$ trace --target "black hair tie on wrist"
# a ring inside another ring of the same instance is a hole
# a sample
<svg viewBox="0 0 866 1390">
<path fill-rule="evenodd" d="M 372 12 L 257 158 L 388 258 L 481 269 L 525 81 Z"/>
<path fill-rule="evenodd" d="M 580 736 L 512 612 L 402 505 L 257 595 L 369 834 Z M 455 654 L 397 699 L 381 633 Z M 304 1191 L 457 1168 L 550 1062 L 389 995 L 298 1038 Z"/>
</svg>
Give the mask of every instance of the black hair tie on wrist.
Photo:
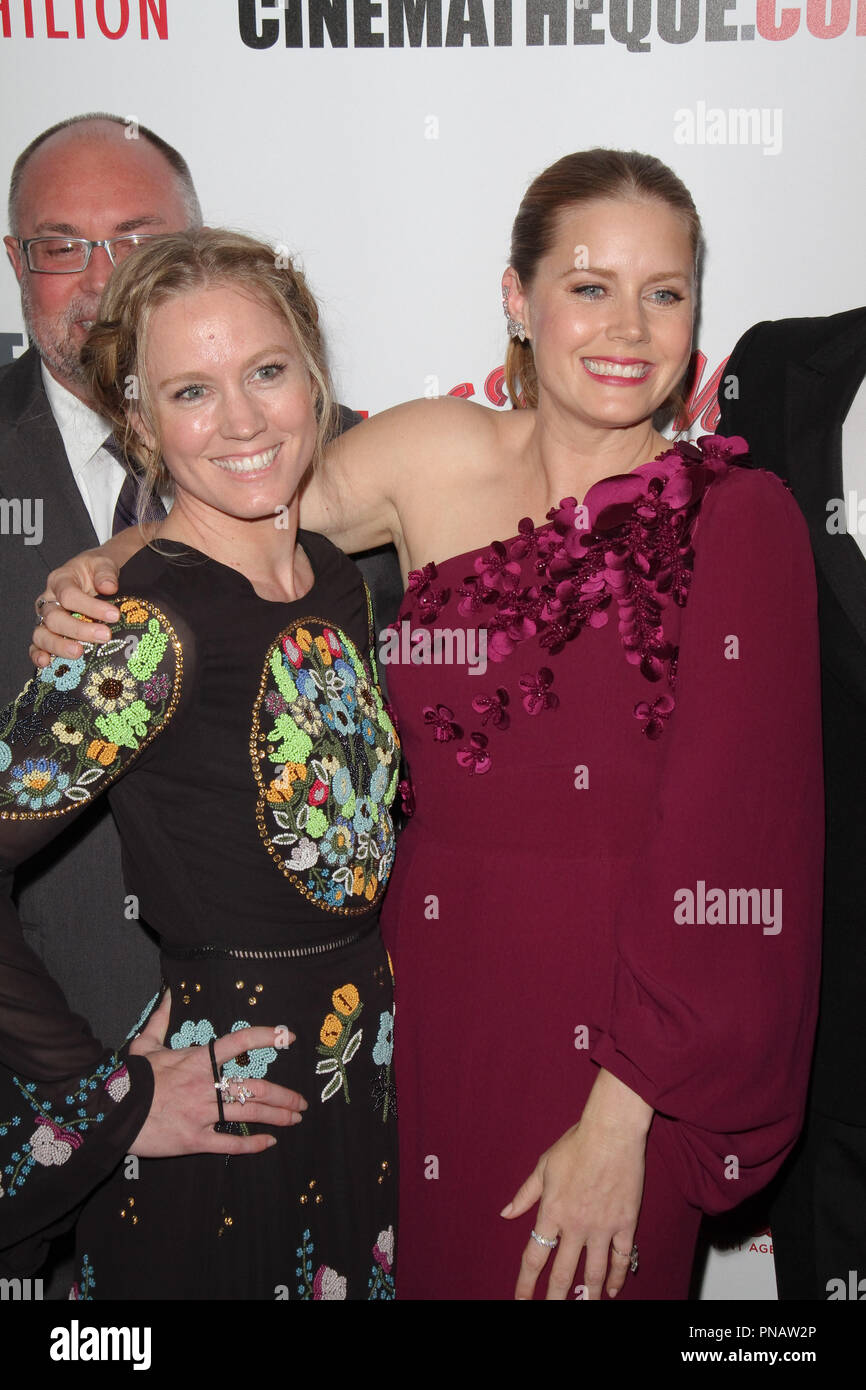
<svg viewBox="0 0 866 1390">
<path fill-rule="evenodd" d="M 208 1047 L 212 1068 L 217 1099 L 219 1118 L 213 1127 L 217 1134 L 246 1135 L 250 1132 L 246 1125 L 238 1122 L 226 1120 L 224 1114 L 223 1089 L 223 1082 L 215 1056 L 215 1039 L 211 1038 L 208 1043 Z"/>
</svg>

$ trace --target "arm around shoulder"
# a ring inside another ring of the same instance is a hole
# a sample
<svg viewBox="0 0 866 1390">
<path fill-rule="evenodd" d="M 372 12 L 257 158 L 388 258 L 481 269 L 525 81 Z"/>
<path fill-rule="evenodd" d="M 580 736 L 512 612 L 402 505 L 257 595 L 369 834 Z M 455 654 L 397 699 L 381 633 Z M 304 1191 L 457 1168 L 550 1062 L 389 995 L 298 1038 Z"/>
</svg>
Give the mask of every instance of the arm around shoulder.
<svg viewBox="0 0 866 1390">
<path fill-rule="evenodd" d="M 450 397 L 412 401 L 382 412 L 343 434 L 329 446 L 321 469 L 311 477 L 301 499 L 301 524 L 308 529 L 321 531 L 349 554 L 391 542 L 400 547 L 405 509 L 415 506 L 423 496 L 425 480 L 431 470 L 452 468 L 455 456 L 471 447 L 476 431 L 490 429 L 490 412 L 478 405 Z"/>
</svg>

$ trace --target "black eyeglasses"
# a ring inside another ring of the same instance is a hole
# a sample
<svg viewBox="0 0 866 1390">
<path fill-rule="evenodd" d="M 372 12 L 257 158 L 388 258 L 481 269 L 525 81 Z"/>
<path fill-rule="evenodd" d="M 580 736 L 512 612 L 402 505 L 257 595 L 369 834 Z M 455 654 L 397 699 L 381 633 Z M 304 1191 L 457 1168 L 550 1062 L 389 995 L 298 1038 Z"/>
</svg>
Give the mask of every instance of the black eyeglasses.
<svg viewBox="0 0 866 1390">
<path fill-rule="evenodd" d="M 18 242 L 31 272 L 51 274 L 78 273 L 87 268 L 94 248 L 104 248 L 114 266 L 118 265 L 140 246 L 155 238 L 157 234 L 125 236 L 94 241 L 83 238 L 40 237 L 23 240 L 19 238 Z"/>
</svg>

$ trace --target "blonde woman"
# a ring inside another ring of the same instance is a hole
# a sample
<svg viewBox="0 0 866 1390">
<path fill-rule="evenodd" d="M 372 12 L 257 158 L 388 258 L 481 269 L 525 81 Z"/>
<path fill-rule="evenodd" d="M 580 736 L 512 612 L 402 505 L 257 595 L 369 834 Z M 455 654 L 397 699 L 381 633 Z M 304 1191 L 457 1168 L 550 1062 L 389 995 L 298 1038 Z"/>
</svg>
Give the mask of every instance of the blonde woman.
<svg viewBox="0 0 866 1390">
<path fill-rule="evenodd" d="M 173 492 L 172 512 L 122 572 L 118 616 L 107 644 L 46 666 L 0 719 L 0 854 L 7 869 L 59 834 L 94 796 L 107 792 L 122 834 L 128 887 L 160 940 L 167 995 L 137 1042 L 117 1056 L 103 1053 L 22 943 L 12 907 L 3 899 L 3 952 L 0 958 L 0 1167 L 9 1200 L 0 1209 L 3 1244 L 47 1225 L 103 1180 L 78 1221 L 78 1298 L 368 1299 L 393 1297 L 395 1182 L 391 975 L 377 920 L 394 854 L 390 808 L 398 775 L 398 745 L 375 682 L 368 597 L 358 571 L 328 540 L 298 528 L 298 486 L 331 430 L 331 397 L 315 303 L 301 276 L 257 242 L 231 233 L 207 230 L 158 240 L 113 275 L 86 353 L 93 398 L 137 461 L 147 491 Z"/>
</svg>

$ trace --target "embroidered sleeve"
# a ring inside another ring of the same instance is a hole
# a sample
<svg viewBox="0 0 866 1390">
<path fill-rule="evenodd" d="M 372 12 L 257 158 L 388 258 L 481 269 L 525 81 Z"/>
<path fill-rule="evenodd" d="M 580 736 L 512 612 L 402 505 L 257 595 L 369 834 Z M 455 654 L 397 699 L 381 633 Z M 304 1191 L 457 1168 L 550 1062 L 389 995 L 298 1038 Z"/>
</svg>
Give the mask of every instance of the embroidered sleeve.
<svg viewBox="0 0 866 1390">
<path fill-rule="evenodd" d="M 31 680 L 16 700 L 0 715 L 0 1248 L 40 1232 L 72 1210 L 116 1165 L 142 1125 L 152 1098 L 152 1071 L 145 1059 L 107 1051 L 69 1007 L 60 989 L 24 940 L 12 899 L 14 868 L 62 832 L 94 798 L 125 773 L 170 720 L 180 696 L 182 654 L 177 636 L 165 616 L 149 602 L 133 598 L 119 601 L 121 616 L 107 645 L 88 648 L 76 662 L 57 658 Z"/>
<path fill-rule="evenodd" d="M 768 1183 L 794 1142 L 802 1124 L 817 1005 L 820 941 L 823 833 L 819 670 L 814 572 L 805 522 L 781 483 L 769 474 L 734 470 L 707 498 L 694 538 L 694 577 L 680 635 L 676 714 L 659 743 L 658 781 L 652 823 L 646 826 L 645 852 L 622 887 L 616 914 L 616 959 L 592 1057 L 654 1107 L 653 1131 L 687 1200 L 709 1212 L 732 1207 Z"/>
<path fill-rule="evenodd" d="M 134 598 L 120 602 L 121 620 L 112 630 L 112 640 L 100 647 L 89 647 L 77 661 L 57 658 L 33 677 L 15 701 L 0 714 L 0 821 L 5 823 L 0 841 L 0 857 L 5 858 L 5 845 L 28 844 L 29 838 L 10 838 L 10 822 L 40 822 L 66 816 L 106 789 L 162 728 L 173 712 L 179 696 L 182 664 L 180 644 L 168 620 L 148 603 Z M 46 830 L 37 836 L 39 846 L 54 833 Z"/>
</svg>

